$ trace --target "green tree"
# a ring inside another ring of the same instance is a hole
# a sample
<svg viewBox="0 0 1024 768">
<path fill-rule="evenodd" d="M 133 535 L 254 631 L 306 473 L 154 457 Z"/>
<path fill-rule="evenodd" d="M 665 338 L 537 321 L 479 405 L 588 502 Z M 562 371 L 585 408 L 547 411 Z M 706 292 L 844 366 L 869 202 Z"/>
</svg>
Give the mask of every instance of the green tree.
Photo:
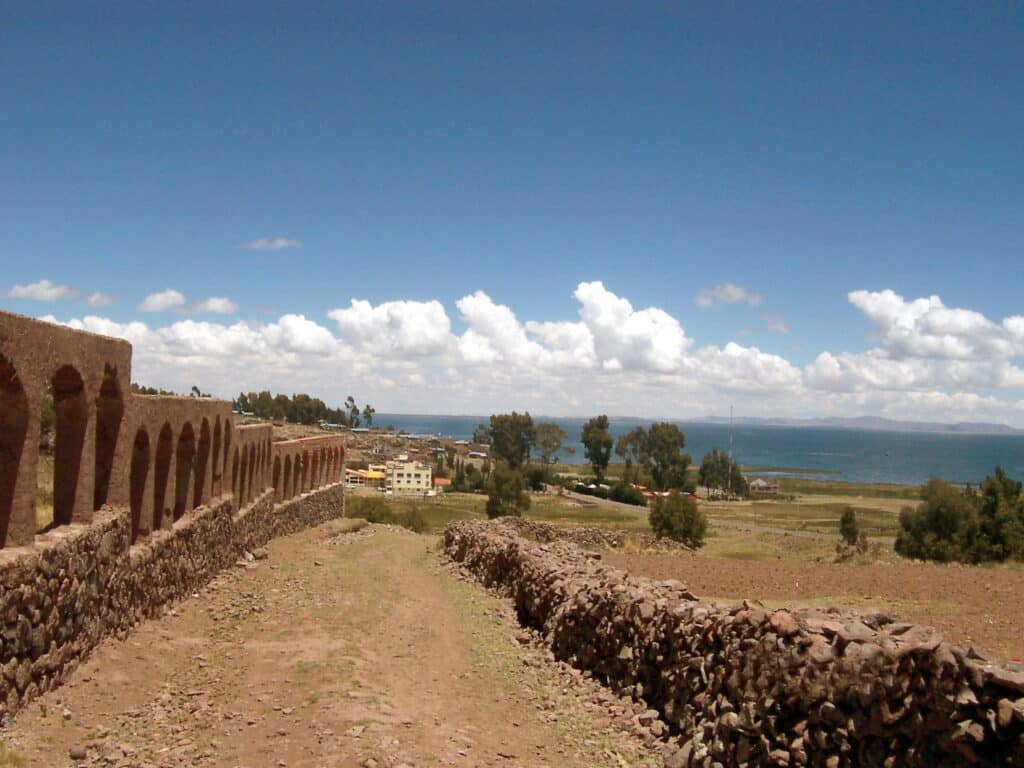
<svg viewBox="0 0 1024 768">
<path fill-rule="evenodd" d="M 610 460 L 613 446 L 613 439 L 609 431 L 609 421 L 607 415 L 601 415 L 591 419 L 584 424 L 581 433 L 581 442 L 584 447 L 584 455 L 591 464 L 598 479 L 602 480 Z"/>
<path fill-rule="evenodd" d="M 348 413 L 348 425 L 354 428 L 358 428 L 361 422 L 360 409 L 352 395 L 349 395 L 345 402 L 345 407 Z"/>
<path fill-rule="evenodd" d="M 905 507 L 900 514 L 900 527 L 894 547 L 898 553 L 907 557 L 945 562 L 958 560 L 976 562 L 976 546 L 979 532 L 976 505 L 972 499 L 948 483 L 934 477 L 923 489 L 923 501 L 915 508 Z"/>
<path fill-rule="evenodd" d="M 530 507 L 530 499 L 525 490 L 525 481 L 522 474 L 503 460 L 497 462 L 491 472 L 487 482 L 488 498 L 486 504 L 487 517 L 492 519 L 503 516 L 519 516 Z"/>
<path fill-rule="evenodd" d="M 846 505 L 841 514 L 839 526 L 839 531 L 842 541 L 846 544 L 851 546 L 856 544 L 859 536 L 859 530 L 855 512 L 852 507 Z"/>
<path fill-rule="evenodd" d="M 490 423 L 489 432 L 491 440 L 491 452 L 496 458 L 504 460 L 513 468 L 518 470 L 529 457 L 534 438 L 534 426 L 532 418 L 529 413 L 519 414 L 513 411 L 509 414 L 498 414 L 490 416 Z"/>
<path fill-rule="evenodd" d="M 534 443 L 541 458 L 545 465 L 549 466 L 557 460 L 557 455 L 563 448 L 563 443 L 568 435 L 555 423 L 542 423 L 536 425 L 534 429 Z M 573 453 L 572 447 L 564 449 L 569 453 Z"/>
<path fill-rule="evenodd" d="M 694 549 L 703 546 L 707 530 L 707 522 L 704 514 L 690 496 L 673 491 L 666 497 L 657 497 L 649 513 L 649 523 L 657 538 L 670 538 L 684 543 Z"/>
<path fill-rule="evenodd" d="M 713 489 L 727 492 L 734 495 L 745 496 L 748 491 L 748 484 L 739 466 L 726 451 L 713 448 L 711 452 L 704 454 L 698 473 L 698 483 L 708 489 L 709 493 Z"/>
<path fill-rule="evenodd" d="M 652 475 L 656 485 L 660 489 L 682 488 L 686 481 L 686 471 L 692 457 L 682 451 L 685 444 L 685 436 L 677 425 L 665 422 L 653 423 L 648 431 L 644 447 L 644 453 L 651 466 Z"/>
<path fill-rule="evenodd" d="M 624 478 L 635 483 L 639 475 L 640 467 L 646 455 L 645 447 L 647 443 L 648 435 L 646 430 L 642 426 L 638 426 L 629 432 L 619 437 L 615 446 L 615 452 L 625 463 Z"/>
<path fill-rule="evenodd" d="M 473 444 L 488 445 L 491 443 L 491 437 L 490 426 L 483 424 L 479 424 L 474 429 L 472 437 Z"/>
</svg>

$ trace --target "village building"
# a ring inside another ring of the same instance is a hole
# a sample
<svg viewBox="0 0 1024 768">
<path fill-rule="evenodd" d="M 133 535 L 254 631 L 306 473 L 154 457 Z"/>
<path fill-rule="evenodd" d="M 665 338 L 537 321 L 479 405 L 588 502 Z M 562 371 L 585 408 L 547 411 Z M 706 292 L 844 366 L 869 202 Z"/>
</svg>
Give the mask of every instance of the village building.
<svg viewBox="0 0 1024 768">
<path fill-rule="evenodd" d="M 432 489 L 432 471 L 429 465 L 416 460 L 390 461 L 386 464 L 384 487 L 396 493 L 424 493 Z"/>
</svg>

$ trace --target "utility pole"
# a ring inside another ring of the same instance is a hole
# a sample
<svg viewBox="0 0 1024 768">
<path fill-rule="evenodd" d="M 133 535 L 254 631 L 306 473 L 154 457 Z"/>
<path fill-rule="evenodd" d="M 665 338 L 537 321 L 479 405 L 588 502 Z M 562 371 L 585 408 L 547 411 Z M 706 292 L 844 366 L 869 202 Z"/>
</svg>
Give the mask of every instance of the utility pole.
<svg viewBox="0 0 1024 768">
<path fill-rule="evenodd" d="M 733 406 L 730 404 L 730 419 L 729 423 L 730 427 L 729 444 L 729 452 L 728 450 L 729 462 L 727 472 L 727 500 L 731 498 L 731 473 L 733 445 Z"/>
</svg>

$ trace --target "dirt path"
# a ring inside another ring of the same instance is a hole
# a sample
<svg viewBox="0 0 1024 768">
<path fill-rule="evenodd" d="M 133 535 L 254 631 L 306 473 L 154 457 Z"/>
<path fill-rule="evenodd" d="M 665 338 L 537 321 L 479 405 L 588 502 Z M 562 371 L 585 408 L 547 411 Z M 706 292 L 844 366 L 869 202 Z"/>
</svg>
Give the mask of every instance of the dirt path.
<svg viewBox="0 0 1024 768">
<path fill-rule="evenodd" d="M 656 765 L 656 758 L 637 738 L 611 726 L 607 692 L 544 658 L 542 649 L 525 646 L 507 604 L 458 579 L 437 565 L 436 539 L 374 526 L 354 534 L 337 534 L 329 526 L 272 542 L 268 559 L 226 573 L 163 618 L 143 624 L 124 641 L 107 640 L 73 676 L 69 684 L 30 705 L 0 737 L 31 765 L 250 767 L 277 766 L 531 766 Z M 625 725 L 634 714 L 623 709 L 618 720 Z"/>
</svg>

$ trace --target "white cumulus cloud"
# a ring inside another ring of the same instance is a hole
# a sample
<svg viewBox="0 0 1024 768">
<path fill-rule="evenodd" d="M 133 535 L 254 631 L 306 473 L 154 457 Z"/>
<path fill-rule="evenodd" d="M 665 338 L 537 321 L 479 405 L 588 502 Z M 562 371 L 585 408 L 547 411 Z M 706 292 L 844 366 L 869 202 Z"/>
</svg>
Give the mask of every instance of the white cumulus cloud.
<svg viewBox="0 0 1024 768">
<path fill-rule="evenodd" d="M 35 300 L 40 301 L 55 301 L 74 297 L 79 294 L 79 290 L 66 285 L 56 284 L 48 279 L 42 279 L 37 282 L 23 285 L 17 284 L 10 289 L 7 294 L 10 298 Z"/>
<path fill-rule="evenodd" d="M 168 289 L 164 291 L 148 294 L 139 305 L 138 309 L 143 312 L 161 312 L 180 308 L 186 305 L 187 301 L 184 295 L 178 291 L 173 289 Z"/>
<path fill-rule="evenodd" d="M 352 299 L 349 307 L 331 310 L 327 315 L 335 321 L 343 337 L 352 344 L 365 351 L 382 355 L 400 354 L 411 356 L 427 356 L 438 355 L 447 351 L 453 342 L 450 321 L 442 304 L 436 300 L 424 302 L 412 301 L 392 301 L 374 305 L 365 300 Z"/>
<path fill-rule="evenodd" d="M 659 372 L 670 372 L 680 369 L 685 351 L 693 344 L 677 320 L 663 310 L 653 307 L 636 311 L 628 300 L 608 291 L 600 281 L 580 283 L 573 295 L 580 304 L 579 313 L 582 321 L 593 335 L 595 354 L 605 370 L 642 369 Z"/>
</svg>

